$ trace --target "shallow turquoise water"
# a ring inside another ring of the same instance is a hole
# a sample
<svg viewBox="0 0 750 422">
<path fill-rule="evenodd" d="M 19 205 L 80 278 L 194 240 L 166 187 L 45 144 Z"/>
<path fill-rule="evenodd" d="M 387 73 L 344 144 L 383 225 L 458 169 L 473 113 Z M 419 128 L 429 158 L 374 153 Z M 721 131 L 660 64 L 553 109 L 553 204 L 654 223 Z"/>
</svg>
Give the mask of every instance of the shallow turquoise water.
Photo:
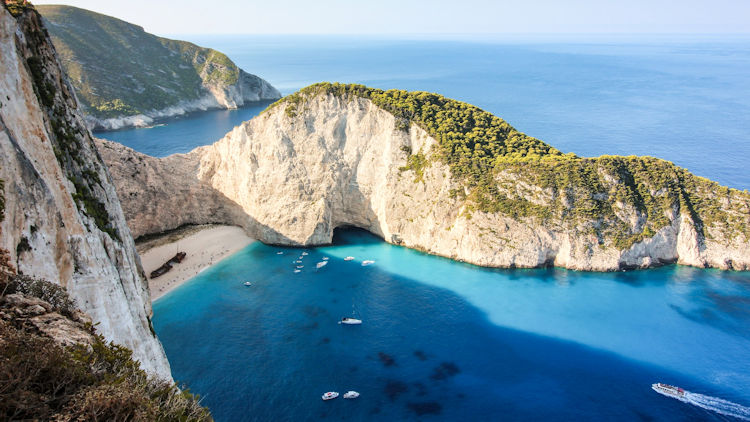
<svg viewBox="0 0 750 422">
<path fill-rule="evenodd" d="M 301 274 L 292 273 L 302 250 L 267 246 L 257 242 L 206 271 L 154 304 L 154 326 L 168 354 L 175 378 L 188 384 L 193 392 L 200 393 L 218 421 L 259 420 L 727 420 L 726 416 L 658 395 L 649 386 L 658 381 L 679 385 L 689 390 L 750 406 L 750 274 L 672 266 L 653 270 L 616 273 L 585 273 L 554 269 L 532 270 L 488 270 L 390 245 L 360 230 L 337 232 L 333 246 L 310 249 Z M 319 396 L 327 390 L 362 392 L 359 400 L 322 402 Z M 364 321 L 362 326 L 343 326 L 336 323 L 354 308 Z M 313 266 L 327 255 L 330 263 L 319 271 Z M 371 267 L 360 266 L 363 258 L 377 261 Z M 350 254 L 358 259 L 348 262 L 342 259 Z"/>
</svg>

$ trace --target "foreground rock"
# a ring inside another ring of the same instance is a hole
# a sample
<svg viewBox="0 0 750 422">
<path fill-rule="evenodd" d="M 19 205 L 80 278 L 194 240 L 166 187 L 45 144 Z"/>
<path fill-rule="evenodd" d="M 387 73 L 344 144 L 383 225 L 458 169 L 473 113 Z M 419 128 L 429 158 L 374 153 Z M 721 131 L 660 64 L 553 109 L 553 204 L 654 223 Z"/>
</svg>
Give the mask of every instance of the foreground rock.
<svg viewBox="0 0 750 422">
<path fill-rule="evenodd" d="M 502 120 L 472 106 L 427 93 L 384 92 L 359 86 L 318 84 L 282 100 L 257 117 L 234 129 L 218 142 L 185 155 L 148 161 L 161 180 L 131 173 L 133 181 L 115 176 L 114 181 L 121 192 L 131 185 L 165 186 L 151 191 L 148 210 L 137 200 L 122 200 L 126 217 L 136 236 L 150 233 L 143 222 L 160 221 L 159 231 L 185 224 L 184 215 L 195 213 L 206 203 L 185 199 L 177 208 L 168 197 L 172 186 L 180 181 L 202 187 L 231 201 L 221 222 L 245 227 L 251 236 L 268 243 L 299 245 L 330 244 L 335 227 L 359 226 L 393 243 L 488 267 L 534 267 L 552 265 L 573 269 L 605 271 L 647 267 L 676 262 L 687 265 L 733 269 L 750 269 L 750 195 L 699 178 L 663 160 L 634 157 L 605 157 L 586 159 L 562 153 L 539 141 L 519 133 Z M 120 149 L 123 154 L 104 158 L 111 165 L 131 159 L 133 152 Z M 245 215 L 236 213 L 238 205 Z"/>
<path fill-rule="evenodd" d="M 21 2 L 10 5 L 16 16 L 11 15 L 5 1 L 0 8 L 0 170 L 0 247 L 8 256 L 10 265 L 20 273 L 52 281 L 64 287 L 82 310 L 90 315 L 102 335 L 130 349 L 146 370 L 165 379 L 171 379 L 170 368 L 163 350 L 150 325 L 151 305 L 147 284 L 113 184 L 79 112 L 75 96 L 60 66 L 39 15 Z"/>
</svg>

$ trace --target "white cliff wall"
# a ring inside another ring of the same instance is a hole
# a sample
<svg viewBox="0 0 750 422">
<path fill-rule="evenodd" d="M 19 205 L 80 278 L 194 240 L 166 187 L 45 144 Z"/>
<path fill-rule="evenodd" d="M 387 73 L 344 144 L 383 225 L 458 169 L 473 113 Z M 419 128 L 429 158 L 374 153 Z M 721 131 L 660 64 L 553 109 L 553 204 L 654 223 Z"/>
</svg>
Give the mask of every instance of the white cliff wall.
<svg viewBox="0 0 750 422">
<path fill-rule="evenodd" d="M 169 364 L 160 343 L 150 328 L 151 303 L 140 261 L 109 175 L 81 118 L 72 88 L 65 79 L 37 12 L 27 11 L 19 18 L 13 17 L 4 7 L 0 7 L 0 168 L 0 179 L 4 180 L 5 213 L 0 228 L 0 247 L 8 250 L 18 271 L 64 285 L 80 308 L 91 316 L 99 332 L 108 339 L 129 348 L 147 371 L 166 379 L 171 379 Z"/>
<path fill-rule="evenodd" d="M 464 201 L 452 197 L 450 191 L 461 188 L 451 177 L 448 167 L 433 159 L 419 182 L 413 170 L 403 171 L 407 156 L 402 147 L 429 154 L 436 141 L 415 124 L 407 131 L 397 129 L 395 117 L 365 99 L 342 99 L 328 94 L 306 101 L 303 109 L 294 118 L 287 115 L 283 106 L 276 107 L 234 129 L 216 144 L 197 149 L 201 162 L 198 176 L 238 204 L 263 227 L 259 238 L 264 242 L 305 245 L 330 243 L 335 227 L 350 225 L 364 228 L 391 242 L 483 266 L 510 267 L 529 267 L 552 265 L 581 270 L 614 270 L 622 268 L 647 267 L 675 261 L 688 265 L 742 269 L 750 268 L 750 246 L 745 239 L 706 240 L 698 236 L 690 217 L 674 213 L 672 223 L 650 238 L 623 251 L 610 246 L 601 247 L 595 237 L 571 229 L 541 224 L 532 219 L 519 220 L 498 214 L 477 212 L 465 213 Z M 544 195 L 540 194 L 528 200 L 544 201 Z"/>
</svg>

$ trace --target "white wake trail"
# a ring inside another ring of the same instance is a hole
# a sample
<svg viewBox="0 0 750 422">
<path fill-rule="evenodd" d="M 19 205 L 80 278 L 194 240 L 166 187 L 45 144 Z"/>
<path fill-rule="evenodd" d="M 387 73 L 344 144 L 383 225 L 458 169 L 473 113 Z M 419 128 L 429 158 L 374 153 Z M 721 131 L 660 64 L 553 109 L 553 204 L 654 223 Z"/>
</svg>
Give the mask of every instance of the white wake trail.
<svg viewBox="0 0 750 422">
<path fill-rule="evenodd" d="M 697 393 L 686 391 L 684 396 L 679 400 L 689 403 L 707 410 L 744 420 L 750 421 L 750 408 L 722 399 Z"/>
</svg>

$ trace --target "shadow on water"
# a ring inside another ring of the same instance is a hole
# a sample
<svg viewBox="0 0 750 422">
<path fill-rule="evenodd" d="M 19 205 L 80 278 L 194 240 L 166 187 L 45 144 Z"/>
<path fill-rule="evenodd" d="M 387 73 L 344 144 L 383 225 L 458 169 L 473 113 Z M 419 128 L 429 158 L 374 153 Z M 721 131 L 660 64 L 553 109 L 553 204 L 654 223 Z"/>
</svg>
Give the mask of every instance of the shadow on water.
<svg viewBox="0 0 750 422">
<path fill-rule="evenodd" d="M 288 264 L 288 255 L 276 256 L 277 248 L 256 243 L 189 283 L 154 305 L 154 325 L 170 359 L 174 377 L 202 396 L 218 421 L 251 420 L 353 420 L 624 420 L 720 420 L 718 416 L 652 392 L 649 384 L 659 381 L 680 385 L 692 390 L 718 394 L 712 387 L 692 378 L 574 343 L 490 324 L 484 313 L 453 292 L 387 273 L 376 266 L 366 267 L 331 256 L 326 271 L 276 274 L 271 270 Z M 358 390 L 363 395 L 357 400 L 320 401 L 322 392 Z M 337 325 L 338 315 L 348 315 L 354 301 L 365 322 L 360 326 Z M 328 290 L 354 278 L 360 281 L 357 289 Z M 240 286 L 249 273 L 256 277 L 252 290 Z M 311 250 L 309 259 L 312 263 L 327 254 L 325 250 Z M 343 239 L 357 245 L 361 232 Z M 331 304 L 331 297 L 339 297 L 341 304 Z"/>
</svg>

